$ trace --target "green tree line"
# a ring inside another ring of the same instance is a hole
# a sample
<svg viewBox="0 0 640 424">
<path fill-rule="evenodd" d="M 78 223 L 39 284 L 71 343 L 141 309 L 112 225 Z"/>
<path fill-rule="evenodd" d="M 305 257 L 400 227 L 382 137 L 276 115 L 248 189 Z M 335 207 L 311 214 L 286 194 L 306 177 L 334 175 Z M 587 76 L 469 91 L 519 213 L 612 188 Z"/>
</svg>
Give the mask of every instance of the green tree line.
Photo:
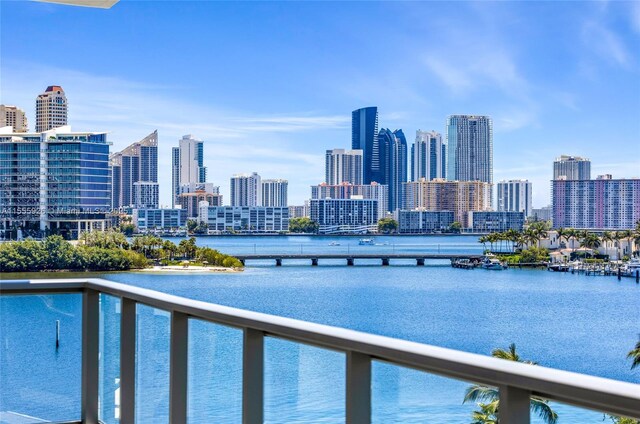
<svg viewBox="0 0 640 424">
<path fill-rule="evenodd" d="M 242 267 L 242 263 L 235 257 L 223 254 L 212 248 L 196 246 L 195 238 L 184 239 L 177 245 L 170 241 L 154 236 L 135 237 L 131 244 L 124 234 L 118 231 L 82 233 L 78 244 L 74 246 L 59 235 L 48 236 L 41 242 L 31 240 L 7 242 L 0 244 L 0 272 L 30 272 L 64 270 L 116 271 L 120 270 L 141 269 L 149 266 L 150 260 L 159 260 L 168 263 L 180 259 L 194 260 L 214 266 L 233 267 Z"/>
</svg>

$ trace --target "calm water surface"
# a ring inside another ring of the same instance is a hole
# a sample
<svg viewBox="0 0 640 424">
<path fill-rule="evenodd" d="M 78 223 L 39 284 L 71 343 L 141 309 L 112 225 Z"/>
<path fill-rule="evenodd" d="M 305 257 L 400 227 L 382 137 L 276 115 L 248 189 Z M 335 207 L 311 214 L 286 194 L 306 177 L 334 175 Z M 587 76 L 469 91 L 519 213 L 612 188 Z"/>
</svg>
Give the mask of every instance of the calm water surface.
<svg viewBox="0 0 640 424">
<path fill-rule="evenodd" d="M 640 383 L 640 372 L 632 372 L 625 357 L 640 333 L 640 288 L 630 278 L 620 282 L 610 277 L 590 277 L 531 270 L 471 271 L 453 269 L 443 263 L 418 268 L 410 261 L 383 268 L 371 262 L 348 267 L 327 262 L 316 268 L 295 261 L 278 268 L 269 263 L 255 263 L 239 274 L 183 274 L 119 273 L 101 274 L 103 278 L 210 302 L 484 354 L 514 342 L 522 356 L 546 366 Z M 73 419 L 79 417 L 80 381 L 80 304 L 78 295 L 0 297 L 0 411 L 13 411 L 54 420 Z M 267 422 L 344 422 L 344 356 L 338 353 L 270 338 L 266 341 L 265 414 Z M 190 323 L 189 418 L 192 423 L 240 423 L 241 332 L 195 320 Z M 467 384 L 381 363 L 374 363 L 373 403 L 375 423 L 469 423 L 474 404 L 461 404 Z M 199 238 L 198 245 L 210 245 L 230 253 L 277 253 L 349 251 L 452 252 L 478 253 L 483 249 L 473 237 L 376 237 L 377 246 L 358 246 L 357 238 L 331 238 L 285 237 L 243 238 Z M 141 306 L 138 310 L 138 338 L 137 411 L 139 423 L 167 422 L 169 314 Z M 117 407 L 114 403 L 118 372 L 119 302 L 105 295 L 102 299 L 101 363 L 102 417 L 106 422 L 116 422 Z M 602 414 L 554 404 L 562 423 L 602 423 Z M 55 349 L 55 320 L 61 320 L 62 342 L 59 351 Z M 334 240 L 341 246 L 328 246 Z"/>
</svg>

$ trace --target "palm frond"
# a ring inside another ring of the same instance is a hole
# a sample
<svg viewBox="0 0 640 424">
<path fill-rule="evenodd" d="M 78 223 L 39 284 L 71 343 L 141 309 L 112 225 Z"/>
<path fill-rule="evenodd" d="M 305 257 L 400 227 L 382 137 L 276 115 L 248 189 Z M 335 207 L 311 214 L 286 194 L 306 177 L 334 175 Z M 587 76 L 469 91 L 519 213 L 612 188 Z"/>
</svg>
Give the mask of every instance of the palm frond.
<svg viewBox="0 0 640 424">
<path fill-rule="evenodd" d="M 467 388 L 463 402 L 464 403 L 469 401 L 478 402 L 493 402 L 499 400 L 499 393 L 497 389 L 478 385 L 474 385 Z"/>
<path fill-rule="evenodd" d="M 628 353 L 627 358 L 632 360 L 631 370 L 632 369 L 633 369 L 640 365 L 640 339 L 636 344 L 633 350 L 632 350 Z"/>
<path fill-rule="evenodd" d="M 558 415 L 549 405 L 547 400 L 535 397 L 531 397 L 531 411 L 537 415 L 547 424 L 556 424 L 558 419 Z"/>
</svg>

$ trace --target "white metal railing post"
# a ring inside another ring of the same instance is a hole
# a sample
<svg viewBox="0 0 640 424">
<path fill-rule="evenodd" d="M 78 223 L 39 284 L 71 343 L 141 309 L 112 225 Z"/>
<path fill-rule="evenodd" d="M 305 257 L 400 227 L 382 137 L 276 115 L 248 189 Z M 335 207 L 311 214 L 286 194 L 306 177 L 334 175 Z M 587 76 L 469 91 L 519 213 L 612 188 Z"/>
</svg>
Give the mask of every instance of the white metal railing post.
<svg viewBox="0 0 640 424">
<path fill-rule="evenodd" d="M 264 413 L 264 333 L 255 329 L 245 328 L 243 338 L 243 373 L 242 380 L 243 388 L 242 411 L 242 420 L 243 424 L 262 424 Z"/>
<path fill-rule="evenodd" d="M 99 389 L 99 292 L 89 289 L 84 289 L 82 293 L 82 359 L 81 382 L 81 419 L 83 424 L 97 424 L 99 417 L 98 405 Z"/>
<path fill-rule="evenodd" d="M 187 385 L 188 375 L 187 371 L 188 359 L 188 315 L 180 312 L 171 311 L 170 357 L 170 384 L 169 417 L 170 424 L 186 424 L 187 418 Z"/>
<path fill-rule="evenodd" d="M 348 351 L 346 354 L 346 424 L 367 424 L 371 423 L 371 357 L 358 352 Z"/>
<path fill-rule="evenodd" d="M 122 297 L 121 300 L 121 311 L 120 372 L 120 422 L 123 424 L 131 424 L 135 423 L 135 388 L 136 358 L 136 303 L 134 300 Z"/>
<path fill-rule="evenodd" d="M 503 386 L 499 388 L 499 397 L 500 401 L 499 408 L 499 418 L 500 424 L 530 424 L 530 392 L 525 390 L 510 386 Z"/>
</svg>

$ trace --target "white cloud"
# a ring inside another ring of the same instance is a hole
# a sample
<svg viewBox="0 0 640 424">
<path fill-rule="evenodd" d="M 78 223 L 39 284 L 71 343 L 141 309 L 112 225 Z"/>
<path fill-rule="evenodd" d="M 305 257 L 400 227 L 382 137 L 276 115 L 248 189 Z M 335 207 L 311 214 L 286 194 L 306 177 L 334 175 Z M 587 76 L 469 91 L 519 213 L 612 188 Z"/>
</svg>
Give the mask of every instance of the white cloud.
<svg viewBox="0 0 640 424">
<path fill-rule="evenodd" d="M 586 46 L 594 51 L 598 55 L 603 58 L 624 67 L 629 66 L 630 56 L 624 44 L 616 34 L 597 21 L 593 20 L 589 20 L 583 24 L 583 39 Z"/>
<path fill-rule="evenodd" d="M 470 89 L 473 87 L 472 80 L 468 73 L 462 70 L 461 67 L 452 65 L 440 57 L 430 56 L 424 59 L 424 61 L 429 70 L 430 70 L 452 91 L 457 94 Z"/>
</svg>

